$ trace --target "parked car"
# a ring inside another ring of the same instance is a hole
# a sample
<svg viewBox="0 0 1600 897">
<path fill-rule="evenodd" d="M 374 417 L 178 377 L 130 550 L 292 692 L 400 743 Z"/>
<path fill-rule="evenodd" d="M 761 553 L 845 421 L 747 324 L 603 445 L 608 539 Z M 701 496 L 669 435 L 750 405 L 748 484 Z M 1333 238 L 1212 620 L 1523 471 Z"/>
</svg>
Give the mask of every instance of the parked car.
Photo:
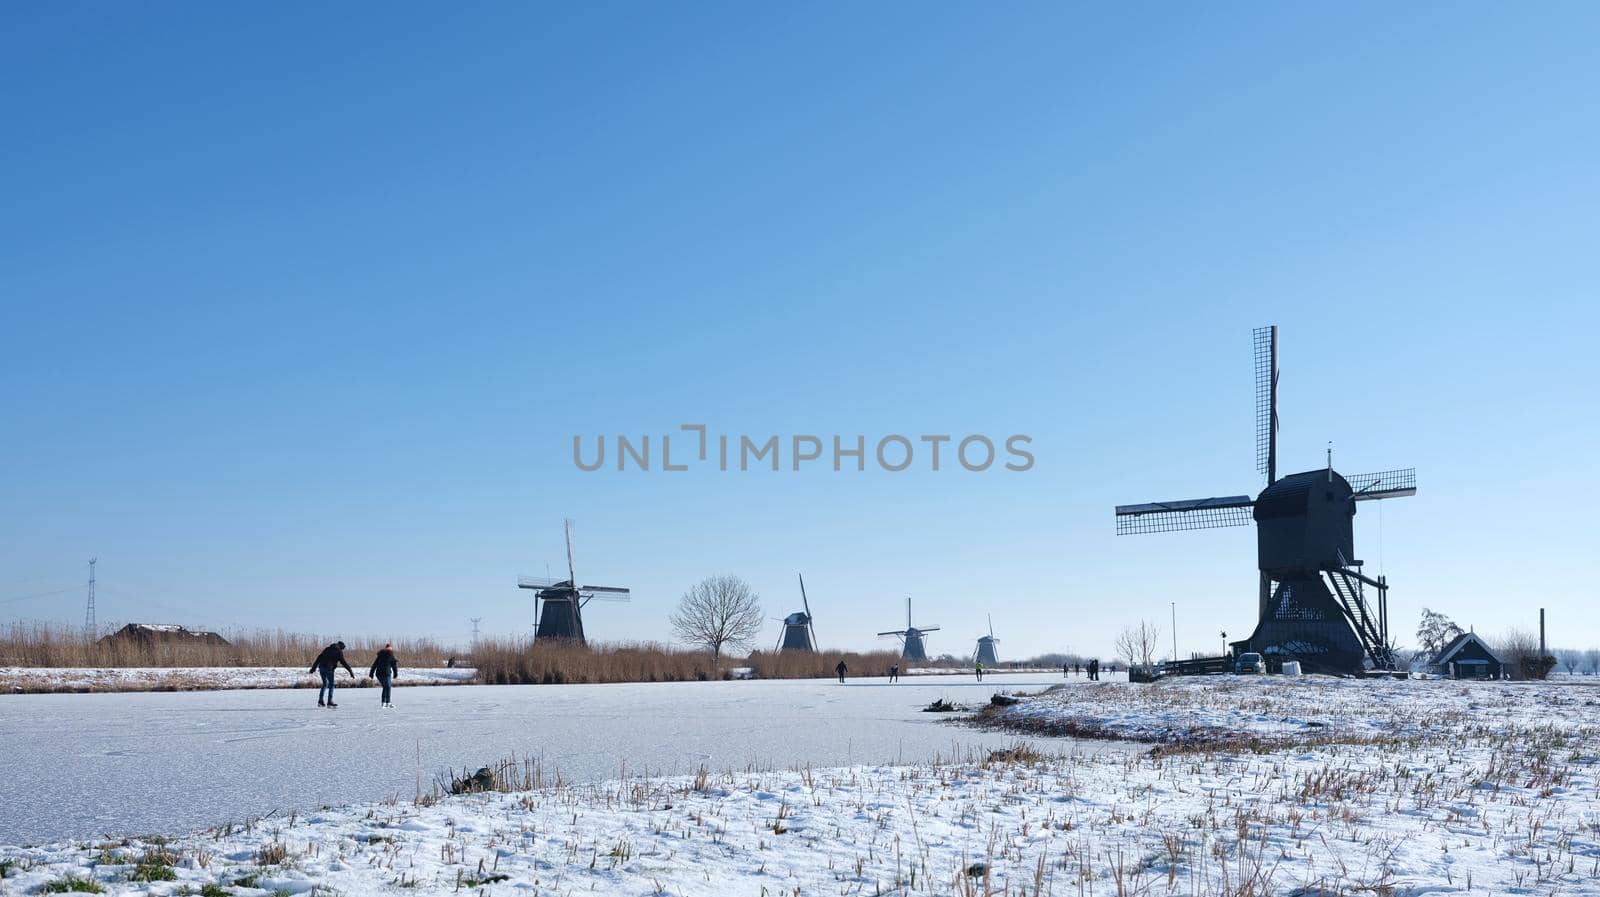
<svg viewBox="0 0 1600 897">
<path fill-rule="evenodd" d="M 1239 655 L 1234 664 L 1234 674 L 1259 674 L 1265 672 L 1263 657 L 1257 652 L 1247 652 Z"/>
</svg>

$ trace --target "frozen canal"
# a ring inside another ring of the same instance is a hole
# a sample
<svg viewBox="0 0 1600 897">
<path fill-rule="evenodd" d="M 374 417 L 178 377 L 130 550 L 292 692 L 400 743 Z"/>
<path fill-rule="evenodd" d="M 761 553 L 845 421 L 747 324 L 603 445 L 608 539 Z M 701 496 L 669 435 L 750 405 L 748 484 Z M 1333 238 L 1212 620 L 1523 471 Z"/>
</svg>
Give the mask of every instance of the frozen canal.
<svg viewBox="0 0 1600 897">
<path fill-rule="evenodd" d="M 446 768 L 477 767 L 510 755 L 538 756 L 569 781 L 599 780 L 627 775 L 689 773 L 703 764 L 715 771 L 752 765 L 779 768 L 922 760 L 966 749 L 1004 745 L 1015 738 L 940 723 L 944 717 L 919 711 L 936 698 L 980 705 L 999 689 L 1033 689 L 1063 681 L 1058 675 L 991 676 L 980 685 L 970 677 L 913 677 L 891 685 L 885 680 L 772 681 L 607 685 L 399 688 L 396 711 L 379 711 L 376 689 L 341 690 L 336 711 L 316 708 L 314 690 L 0 696 L 0 844 L 27 844 L 59 839 L 146 833 L 171 833 L 290 810 L 414 795 L 419 765 L 425 788 Z M 1091 742 L 1085 750 L 1127 749 Z"/>
</svg>

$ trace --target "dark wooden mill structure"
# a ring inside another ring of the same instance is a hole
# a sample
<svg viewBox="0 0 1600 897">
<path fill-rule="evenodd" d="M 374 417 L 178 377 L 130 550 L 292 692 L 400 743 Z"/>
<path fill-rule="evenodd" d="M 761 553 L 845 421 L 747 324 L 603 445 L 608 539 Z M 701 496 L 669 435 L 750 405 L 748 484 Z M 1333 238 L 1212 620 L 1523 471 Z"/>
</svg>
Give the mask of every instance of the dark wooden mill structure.
<svg viewBox="0 0 1600 897">
<path fill-rule="evenodd" d="M 1353 520 L 1359 502 L 1415 495 L 1416 487 L 1414 468 L 1344 477 L 1333 469 L 1330 449 L 1326 467 L 1280 477 L 1277 473 L 1278 328 L 1272 326 L 1255 329 L 1253 338 L 1256 381 L 1256 442 L 1258 471 L 1266 476 L 1266 487 L 1254 498 L 1242 495 L 1118 506 L 1115 510 L 1118 534 L 1178 531 L 1256 524 L 1259 574 L 1258 623 L 1249 638 L 1231 643 L 1234 654 L 1252 651 L 1261 653 L 1272 669 L 1289 660 L 1299 661 L 1306 672 L 1361 674 L 1367 669 L 1392 670 L 1396 664 L 1388 634 L 1388 586 L 1386 578 L 1365 575 L 1362 560 L 1354 559 Z M 1375 603 L 1367 601 L 1369 587 L 1375 594 Z"/>
<path fill-rule="evenodd" d="M 994 634 L 992 622 L 992 615 L 988 615 L 988 634 L 978 637 L 974 657 L 975 662 L 991 667 L 997 666 L 999 662 L 996 647 L 1000 640 Z"/>
<path fill-rule="evenodd" d="M 879 632 L 879 637 L 895 637 L 902 643 L 902 659 L 909 661 L 927 661 L 927 654 L 924 635 L 927 633 L 939 630 L 939 626 L 915 627 L 912 622 L 911 599 L 906 597 L 907 627 L 902 630 Z"/>
<path fill-rule="evenodd" d="M 583 608 L 592 600 L 623 602 L 630 601 L 631 591 L 627 588 L 585 585 L 579 586 L 574 572 L 572 538 L 573 520 L 567 518 L 564 522 L 569 578 L 562 580 L 545 577 L 518 577 L 518 588 L 535 591 L 535 615 L 537 622 L 535 640 L 560 639 L 586 643 L 582 614 Z"/>
<path fill-rule="evenodd" d="M 797 573 L 803 604 L 803 611 L 789 614 L 782 620 L 783 626 L 776 648 L 781 652 L 795 651 L 804 652 L 816 652 L 816 646 L 812 615 L 804 586 L 803 575 Z"/>
</svg>

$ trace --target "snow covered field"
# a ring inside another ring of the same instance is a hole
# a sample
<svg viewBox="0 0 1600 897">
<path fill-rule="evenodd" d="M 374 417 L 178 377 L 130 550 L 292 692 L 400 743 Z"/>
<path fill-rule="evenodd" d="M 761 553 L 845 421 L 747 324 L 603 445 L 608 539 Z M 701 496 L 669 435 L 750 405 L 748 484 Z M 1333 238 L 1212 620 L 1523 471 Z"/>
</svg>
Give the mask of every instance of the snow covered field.
<svg viewBox="0 0 1600 897">
<path fill-rule="evenodd" d="M 302 668 L 263 667 L 118 668 L 56 668 L 0 667 L 0 694 L 14 693 L 177 691 L 264 688 L 318 687 L 318 677 Z M 400 677 L 393 682 L 397 686 L 469 684 L 476 672 L 469 668 L 403 669 Z M 358 687 L 366 670 L 359 670 L 355 681 L 340 669 L 339 688 Z"/>
<path fill-rule="evenodd" d="M 1272 742 L 1339 736 L 1490 738 L 1509 729 L 1550 729 L 1566 733 L 1600 726 L 1600 682 L 1567 678 L 1546 683 L 1462 682 L 1443 680 L 1362 680 L 1319 677 L 1224 676 L 1173 678 L 1142 686 L 1105 682 L 1053 689 L 991 716 L 990 722 L 1017 732 L 1158 742 L 1207 742 L 1246 737 Z"/>
<path fill-rule="evenodd" d="M 258 815 L 414 795 L 418 771 L 426 783 L 442 768 L 483 765 L 509 755 L 542 756 L 569 781 L 592 782 L 643 771 L 659 774 L 691 773 L 703 764 L 714 770 L 926 760 L 941 752 L 1004 745 L 1012 736 L 947 725 L 950 716 L 919 712 L 937 697 L 980 706 L 999 688 L 1040 689 L 1061 678 L 1016 676 L 978 684 L 970 677 L 941 677 L 890 684 L 881 679 L 728 682 L 404 689 L 395 694 L 396 711 L 381 711 L 377 689 L 340 690 L 338 710 L 318 709 L 314 689 L 155 693 L 0 696 L 0 843 L 34 843 L 62 838 L 182 831 Z"/>
<path fill-rule="evenodd" d="M 165 841 L 78 841 L 30 849 L 0 848 L 7 894 L 90 879 L 114 894 L 200 893 L 358 895 L 398 893 L 763 895 L 856 894 L 1255 895 L 1600 894 L 1600 715 L 1592 701 L 1599 691 L 1581 686 L 1301 681 L 1209 679 L 1146 688 L 1078 683 L 1044 700 L 1071 708 L 1067 694 L 1116 708 L 1117 725 L 1130 734 L 1172 733 L 1198 723 L 1215 737 L 1237 711 L 1241 734 L 1267 734 L 1283 745 L 1261 752 L 1169 745 L 1158 756 L 1147 752 L 991 757 L 984 752 L 907 765 L 719 773 L 574 785 L 524 766 L 512 793 L 397 800 L 267 819 Z M 1317 713 L 1291 712 L 1303 700 L 1315 703 Z M 1178 708 L 1186 700 L 1201 705 L 1191 717 Z"/>
</svg>

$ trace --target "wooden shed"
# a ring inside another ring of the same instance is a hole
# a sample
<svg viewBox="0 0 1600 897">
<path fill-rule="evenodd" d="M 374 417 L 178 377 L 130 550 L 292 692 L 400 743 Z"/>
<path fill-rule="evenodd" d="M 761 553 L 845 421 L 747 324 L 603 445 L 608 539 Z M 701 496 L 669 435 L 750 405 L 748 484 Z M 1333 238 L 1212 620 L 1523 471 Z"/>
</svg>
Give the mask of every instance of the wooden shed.
<svg viewBox="0 0 1600 897">
<path fill-rule="evenodd" d="M 1455 679 L 1499 679 L 1503 677 L 1503 664 L 1486 643 L 1472 631 L 1460 635 L 1444 646 L 1428 665 L 1429 671 Z"/>
</svg>

